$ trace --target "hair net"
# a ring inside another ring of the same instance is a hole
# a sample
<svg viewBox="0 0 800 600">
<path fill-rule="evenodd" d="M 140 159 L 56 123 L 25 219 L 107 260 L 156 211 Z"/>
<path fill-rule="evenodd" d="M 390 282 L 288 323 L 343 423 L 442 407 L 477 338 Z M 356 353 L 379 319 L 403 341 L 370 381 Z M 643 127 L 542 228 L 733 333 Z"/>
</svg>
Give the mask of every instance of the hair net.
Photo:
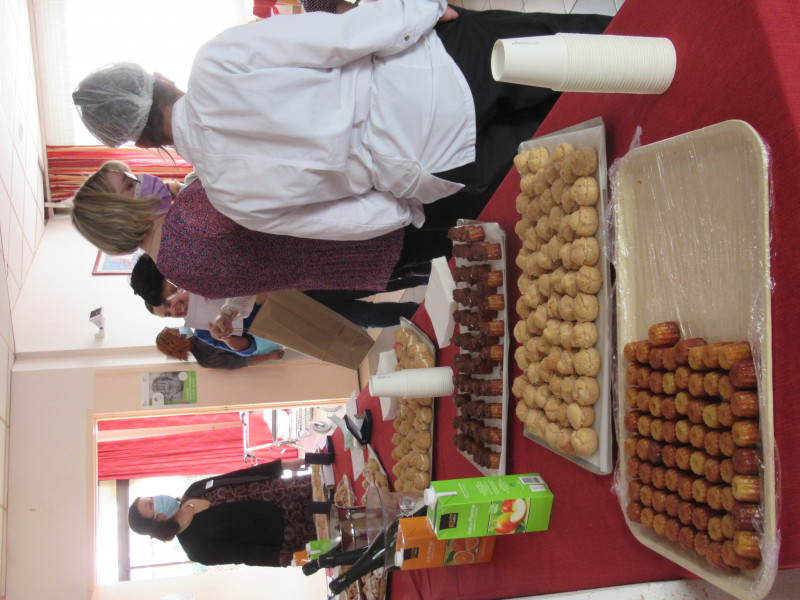
<svg viewBox="0 0 800 600">
<path fill-rule="evenodd" d="M 154 76 L 146 72 L 139 64 L 123 62 L 107 65 L 93 72 L 82 80 L 72 95 L 73 101 L 83 122 L 89 131 L 109 147 L 117 147 L 128 141 L 137 141 L 145 127 L 152 103 Z"/>
</svg>

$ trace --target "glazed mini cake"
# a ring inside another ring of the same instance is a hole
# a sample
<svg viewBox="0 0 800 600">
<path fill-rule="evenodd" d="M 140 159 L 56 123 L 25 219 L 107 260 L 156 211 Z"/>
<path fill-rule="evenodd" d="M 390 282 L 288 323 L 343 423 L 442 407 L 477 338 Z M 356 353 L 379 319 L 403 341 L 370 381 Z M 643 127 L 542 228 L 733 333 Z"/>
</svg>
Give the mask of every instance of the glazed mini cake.
<svg viewBox="0 0 800 600">
<path fill-rule="evenodd" d="M 761 564 L 760 532 L 763 528 L 761 512 L 763 462 L 760 449 L 761 439 L 757 385 L 751 349 L 748 343 L 708 343 L 702 338 L 680 340 L 680 328 L 676 322 L 657 323 L 649 328 L 648 339 L 626 343 L 622 354 L 627 362 L 623 426 L 628 435 L 623 442 L 628 476 L 626 517 L 670 541 L 705 558 L 707 562 L 726 572 L 733 573 L 755 569 Z"/>
</svg>

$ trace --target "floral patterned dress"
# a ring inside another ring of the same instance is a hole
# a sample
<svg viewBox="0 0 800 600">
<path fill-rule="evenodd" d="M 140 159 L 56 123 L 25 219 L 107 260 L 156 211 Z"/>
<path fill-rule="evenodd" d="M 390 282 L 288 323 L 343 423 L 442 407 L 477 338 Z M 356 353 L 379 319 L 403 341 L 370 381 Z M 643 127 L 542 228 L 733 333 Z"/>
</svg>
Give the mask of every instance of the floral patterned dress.
<svg viewBox="0 0 800 600">
<path fill-rule="evenodd" d="M 284 526 L 284 534 L 280 560 L 281 566 L 290 566 L 293 557 L 293 553 L 304 549 L 307 542 L 317 538 L 313 517 L 308 513 L 307 507 L 312 498 L 312 486 L 310 476 L 296 476 L 291 478 L 277 478 L 243 484 L 222 486 L 201 494 L 199 498 L 210 502 L 212 507 L 222 504 L 244 501 L 262 501 L 274 504 L 282 511 Z"/>
</svg>

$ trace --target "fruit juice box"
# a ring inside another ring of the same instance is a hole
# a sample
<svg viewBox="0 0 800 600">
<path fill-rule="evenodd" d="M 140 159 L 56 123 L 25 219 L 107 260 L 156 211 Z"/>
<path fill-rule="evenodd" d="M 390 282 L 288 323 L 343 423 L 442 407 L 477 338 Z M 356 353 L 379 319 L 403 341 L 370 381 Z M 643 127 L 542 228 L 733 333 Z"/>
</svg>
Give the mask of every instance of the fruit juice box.
<svg viewBox="0 0 800 600">
<path fill-rule="evenodd" d="M 312 540 L 306 544 L 306 551 L 308 552 L 308 556 L 310 560 L 317 558 L 321 554 L 328 552 L 332 549 L 332 540 L 328 539 L 324 539 L 322 540 Z"/>
<path fill-rule="evenodd" d="M 492 558 L 497 537 L 475 537 L 447 540 L 438 540 L 427 516 L 401 519 L 399 525 L 395 564 L 400 566 L 401 570 L 409 570 L 436 567 L 489 562 Z"/>
<path fill-rule="evenodd" d="M 449 480 L 432 482 L 430 487 L 425 492 L 425 500 L 428 505 L 427 515 L 439 540 L 497 535 L 548 530 L 553 494 L 542 478 L 537 474 L 523 475 L 510 475 Z"/>
<path fill-rule="evenodd" d="M 307 551 L 298 551 L 293 554 L 292 566 L 302 566 L 309 562 L 309 556 Z"/>
</svg>

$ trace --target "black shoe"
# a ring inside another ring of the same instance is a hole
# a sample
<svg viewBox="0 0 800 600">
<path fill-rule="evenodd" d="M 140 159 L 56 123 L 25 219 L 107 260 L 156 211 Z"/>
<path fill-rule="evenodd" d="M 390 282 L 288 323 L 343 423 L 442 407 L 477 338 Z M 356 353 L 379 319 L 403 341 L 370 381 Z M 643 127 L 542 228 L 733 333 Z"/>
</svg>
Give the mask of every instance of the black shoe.
<svg viewBox="0 0 800 600">
<path fill-rule="evenodd" d="M 372 424 L 373 421 L 370 410 L 364 410 L 364 419 L 360 429 L 356 427 L 349 417 L 345 415 L 345 422 L 349 430 L 355 438 L 361 445 L 365 445 L 369 443 L 371 438 Z"/>
</svg>

